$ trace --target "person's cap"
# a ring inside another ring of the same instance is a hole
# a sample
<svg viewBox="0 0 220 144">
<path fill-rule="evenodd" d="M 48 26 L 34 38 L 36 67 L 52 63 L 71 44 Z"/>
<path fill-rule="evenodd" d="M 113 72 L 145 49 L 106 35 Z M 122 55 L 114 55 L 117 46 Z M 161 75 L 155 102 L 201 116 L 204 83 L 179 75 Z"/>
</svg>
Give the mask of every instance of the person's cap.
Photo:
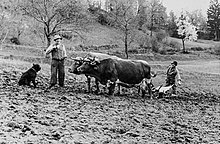
<svg viewBox="0 0 220 144">
<path fill-rule="evenodd" d="M 62 41 L 62 37 L 58 35 L 55 35 L 54 37 L 54 41 L 58 40 L 56 39 L 61 39 Z"/>
<path fill-rule="evenodd" d="M 175 64 L 173 65 L 177 66 L 177 61 L 174 61 L 170 64 Z"/>
</svg>

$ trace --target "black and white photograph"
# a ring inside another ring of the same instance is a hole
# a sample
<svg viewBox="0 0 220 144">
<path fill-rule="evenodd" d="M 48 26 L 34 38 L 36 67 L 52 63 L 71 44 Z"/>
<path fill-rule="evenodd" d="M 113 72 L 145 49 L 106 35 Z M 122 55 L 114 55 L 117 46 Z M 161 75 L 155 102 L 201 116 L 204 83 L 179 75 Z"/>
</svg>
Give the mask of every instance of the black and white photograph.
<svg viewBox="0 0 220 144">
<path fill-rule="evenodd" d="M 220 0 L 214 0 L 0 0 L 0 144 L 216 144 L 220 143 Z"/>
</svg>

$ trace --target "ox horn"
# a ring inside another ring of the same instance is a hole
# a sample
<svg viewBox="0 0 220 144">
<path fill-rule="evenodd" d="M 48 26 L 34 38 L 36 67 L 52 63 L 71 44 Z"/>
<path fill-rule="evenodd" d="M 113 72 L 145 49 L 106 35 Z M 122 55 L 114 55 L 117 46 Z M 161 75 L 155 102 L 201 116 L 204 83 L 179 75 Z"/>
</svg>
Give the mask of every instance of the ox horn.
<svg viewBox="0 0 220 144">
<path fill-rule="evenodd" d="M 81 61 L 87 62 L 91 62 L 92 61 L 88 58 L 85 58 Z"/>
<path fill-rule="evenodd" d="M 93 65 L 96 65 L 96 61 L 93 61 L 89 64 Z"/>
<path fill-rule="evenodd" d="M 95 59 L 93 57 L 87 57 L 87 60 L 88 58 L 91 62 L 92 61 Z"/>
<path fill-rule="evenodd" d="M 71 56 L 71 60 L 80 61 L 83 59 L 80 57 L 72 58 Z"/>
<path fill-rule="evenodd" d="M 91 65 L 96 65 L 100 63 L 100 61 L 97 57 L 93 57 L 93 59 L 91 63 Z"/>
<path fill-rule="evenodd" d="M 95 57 L 87 57 L 88 60 L 90 60 L 90 62 L 94 62 L 96 60 Z"/>
<path fill-rule="evenodd" d="M 99 58 L 95 57 L 94 56 L 94 61 L 98 63 L 100 63 L 100 62 Z"/>
</svg>

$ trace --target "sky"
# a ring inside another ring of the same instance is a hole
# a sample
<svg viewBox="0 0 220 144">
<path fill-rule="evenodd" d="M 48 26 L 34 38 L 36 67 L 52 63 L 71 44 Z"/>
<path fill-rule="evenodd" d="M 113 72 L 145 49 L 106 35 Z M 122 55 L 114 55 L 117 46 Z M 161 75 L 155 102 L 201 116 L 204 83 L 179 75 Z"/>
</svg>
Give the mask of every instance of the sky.
<svg viewBox="0 0 220 144">
<path fill-rule="evenodd" d="M 178 15 L 182 12 L 180 11 L 187 11 L 192 12 L 190 11 L 199 10 L 197 9 L 201 10 L 205 17 L 206 15 L 206 13 L 210 3 L 210 0 L 162 0 L 163 4 L 167 9 L 167 13 L 169 14 L 169 13 L 172 9 L 174 13 Z"/>
</svg>

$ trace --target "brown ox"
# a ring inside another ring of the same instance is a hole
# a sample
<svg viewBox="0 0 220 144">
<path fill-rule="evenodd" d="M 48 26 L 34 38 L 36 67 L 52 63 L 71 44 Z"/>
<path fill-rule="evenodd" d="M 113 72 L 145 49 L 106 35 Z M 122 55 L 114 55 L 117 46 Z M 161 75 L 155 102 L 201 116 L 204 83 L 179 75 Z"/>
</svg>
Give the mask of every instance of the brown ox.
<svg viewBox="0 0 220 144">
<path fill-rule="evenodd" d="M 87 78 L 88 90 L 89 94 L 91 91 L 91 78 L 90 76 L 84 73 L 77 71 L 77 68 L 82 65 L 84 61 L 82 60 L 85 58 L 81 57 L 75 57 L 77 58 L 72 58 L 73 62 L 72 60 L 72 65 L 69 67 L 68 72 L 71 73 L 78 75 L 83 74 L 85 74 L 86 78 Z M 97 94 L 100 90 L 99 89 L 99 84 L 97 80 L 98 79 L 95 79 L 96 89 Z"/>
<path fill-rule="evenodd" d="M 91 90 L 91 77 L 94 77 L 88 73 L 84 72 L 81 72 L 76 69 L 81 66 L 85 60 L 86 61 L 91 60 L 96 57 L 97 58 L 99 58 L 101 60 L 109 58 L 117 59 L 119 57 L 108 55 L 103 53 L 99 53 L 91 52 L 89 53 L 85 56 L 84 57 L 80 57 L 72 58 L 73 62 L 72 60 L 72 65 L 69 67 L 68 72 L 79 75 L 81 74 L 85 74 L 85 75 L 87 79 L 88 87 L 88 91 L 90 94 Z M 99 87 L 99 83 L 97 79 L 95 79 L 96 89 L 97 94 L 100 90 Z"/>
</svg>

